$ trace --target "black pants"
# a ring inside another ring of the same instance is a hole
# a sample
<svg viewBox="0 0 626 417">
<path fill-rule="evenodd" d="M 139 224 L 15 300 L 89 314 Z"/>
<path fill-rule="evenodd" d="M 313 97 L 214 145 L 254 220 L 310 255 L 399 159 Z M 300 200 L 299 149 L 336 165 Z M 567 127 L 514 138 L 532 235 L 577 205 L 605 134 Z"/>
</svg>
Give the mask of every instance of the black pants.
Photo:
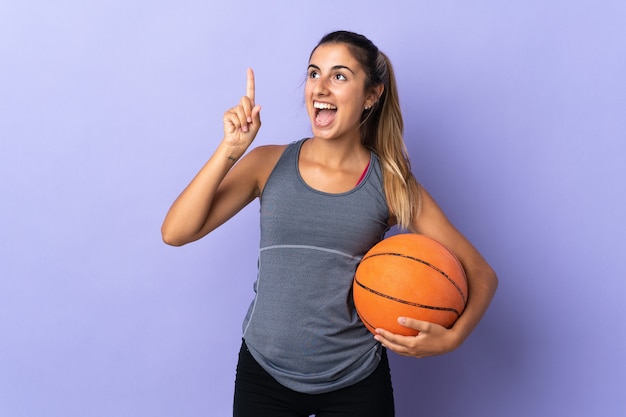
<svg viewBox="0 0 626 417">
<path fill-rule="evenodd" d="M 320 417 L 391 417 L 395 416 L 393 392 L 388 361 L 385 349 L 383 349 L 381 362 L 375 371 L 364 380 L 351 386 L 328 393 L 316 394 L 306 394 L 297 392 L 285 387 L 279 383 L 262 368 L 251 355 L 244 343 L 240 351 L 236 377 L 233 414 L 234 417 L 306 417 L 313 415 Z"/>
</svg>

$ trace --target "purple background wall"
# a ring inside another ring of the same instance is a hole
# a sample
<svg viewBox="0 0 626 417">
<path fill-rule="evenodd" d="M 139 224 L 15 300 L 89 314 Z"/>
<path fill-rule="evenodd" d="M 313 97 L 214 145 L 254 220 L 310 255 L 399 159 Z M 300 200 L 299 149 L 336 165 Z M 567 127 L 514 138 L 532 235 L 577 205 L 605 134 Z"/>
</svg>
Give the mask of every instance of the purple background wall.
<svg viewBox="0 0 626 417">
<path fill-rule="evenodd" d="M 624 334 L 626 171 L 626 7 L 624 1 L 450 1 L 236 2 L 116 0 L 95 2 L 26 0 L 0 3 L 0 415 L 10 417 L 229 416 L 241 320 L 252 294 L 258 234 L 256 202 L 209 238 L 183 248 L 169 248 L 160 242 L 159 226 L 170 203 L 212 151 L 221 136 L 221 116 L 244 92 L 246 66 L 256 68 L 258 102 L 263 105 L 263 126 L 257 143 L 284 143 L 309 134 L 301 87 L 309 52 L 324 33 L 341 27 L 365 33 L 389 54 L 395 64 L 406 121 L 406 136 L 415 172 L 452 219 L 494 265 L 502 282 L 497 297 L 481 325 L 461 349 L 444 357 L 416 360 L 391 355 L 399 416 L 624 416 Z"/>
</svg>

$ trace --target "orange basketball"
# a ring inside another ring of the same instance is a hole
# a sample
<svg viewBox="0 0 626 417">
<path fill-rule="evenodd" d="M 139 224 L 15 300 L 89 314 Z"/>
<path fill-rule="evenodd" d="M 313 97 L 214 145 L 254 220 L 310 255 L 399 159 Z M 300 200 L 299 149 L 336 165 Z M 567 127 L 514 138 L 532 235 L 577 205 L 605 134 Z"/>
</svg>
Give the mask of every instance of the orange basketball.
<svg viewBox="0 0 626 417">
<path fill-rule="evenodd" d="M 437 323 L 445 327 L 451 327 L 464 310 L 468 291 L 465 273 L 458 259 L 443 245 L 423 235 L 408 233 L 397 235 L 384 239 L 368 251 L 357 268 L 353 283 L 353 291 L 356 310 L 366 327 L 374 334 L 376 328 L 382 328 L 397 334 L 408 335 L 417 335 L 417 331 L 400 325 L 396 319 L 401 316 Z"/>
</svg>

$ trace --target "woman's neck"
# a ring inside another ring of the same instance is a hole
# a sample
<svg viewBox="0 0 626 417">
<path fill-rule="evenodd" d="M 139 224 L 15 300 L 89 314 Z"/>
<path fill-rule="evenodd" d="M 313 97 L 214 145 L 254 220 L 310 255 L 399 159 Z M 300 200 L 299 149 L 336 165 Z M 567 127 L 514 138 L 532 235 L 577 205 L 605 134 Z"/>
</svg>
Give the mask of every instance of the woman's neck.
<svg viewBox="0 0 626 417">
<path fill-rule="evenodd" d="M 353 165 L 359 168 L 369 163 L 370 155 L 370 151 L 358 140 L 328 140 L 313 137 L 309 139 L 302 145 L 301 152 L 301 156 L 310 161 L 333 168 L 348 168 Z"/>
</svg>

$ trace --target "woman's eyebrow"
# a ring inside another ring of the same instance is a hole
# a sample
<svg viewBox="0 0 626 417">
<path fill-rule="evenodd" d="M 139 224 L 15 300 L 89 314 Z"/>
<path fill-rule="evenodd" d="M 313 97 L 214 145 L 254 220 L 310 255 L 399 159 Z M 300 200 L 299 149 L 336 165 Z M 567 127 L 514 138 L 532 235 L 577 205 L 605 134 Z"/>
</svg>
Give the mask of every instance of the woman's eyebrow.
<svg viewBox="0 0 626 417">
<path fill-rule="evenodd" d="M 353 72 L 352 69 L 347 66 L 343 65 L 336 65 L 332 67 L 331 70 L 339 70 L 343 69 L 347 70 L 353 74 L 354 74 L 354 70 Z M 319 71 L 320 69 L 321 68 L 314 64 L 309 64 L 308 69 L 312 69 L 311 68 L 315 69 Z"/>
</svg>

